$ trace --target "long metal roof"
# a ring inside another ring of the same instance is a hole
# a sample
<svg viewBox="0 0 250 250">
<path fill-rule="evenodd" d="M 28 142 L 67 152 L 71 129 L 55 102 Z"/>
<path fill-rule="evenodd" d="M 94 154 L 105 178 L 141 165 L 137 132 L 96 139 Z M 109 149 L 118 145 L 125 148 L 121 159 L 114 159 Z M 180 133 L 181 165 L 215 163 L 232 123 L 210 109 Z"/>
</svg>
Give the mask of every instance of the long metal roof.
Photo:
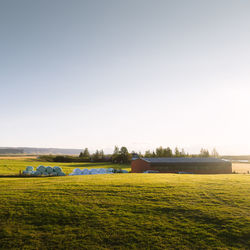
<svg viewBox="0 0 250 250">
<path fill-rule="evenodd" d="M 192 158 L 167 158 L 162 157 L 158 158 L 139 158 L 147 162 L 152 163 L 219 163 L 226 162 L 226 161 L 221 159 L 215 158 L 200 158 L 196 157 Z"/>
</svg>

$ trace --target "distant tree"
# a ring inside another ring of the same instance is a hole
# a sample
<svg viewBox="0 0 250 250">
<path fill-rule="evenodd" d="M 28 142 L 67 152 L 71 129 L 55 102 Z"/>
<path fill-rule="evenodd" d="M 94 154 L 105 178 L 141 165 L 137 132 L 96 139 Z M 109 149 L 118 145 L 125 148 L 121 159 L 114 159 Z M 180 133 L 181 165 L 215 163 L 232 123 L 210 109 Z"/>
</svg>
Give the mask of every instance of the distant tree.
<svg viewBox="0 0 250 250">
<path fill-rule="evenodd" d="M 119 147 L 117 146 L 115 146 L 114 150 L 113 155 L 119 154 Z"/>
<path fill-rule="evenodd" d="M 83 152 L 80 153 L 79 157 L 82 158 L 89 158 L 90 156 L 90 154 L 88 148 L 85 148 Z"/>
<path fill-rule="evenodd" d="M 146 150 L 144 156 L 146 158 L 151 158 L 152 156 L 151 152 L 149 151 L 151 150 Z"/>
<path fill-rule="evenodd" d="M 124 145 L 122 148 L 121 146 L 120 153 L 122 161 L 121 163 L 127 163 L 129 160 L 129 153 L 126 147 Z"/>
<path fill-rule="evenodd" d="M 179 150 L 177 146 L 175 149 L 175 155 L 174 153 L 175 157 L 180 157 L 181 155 L 180 151 Z"/>
<path fill-rule="evenodd" d="M 97 151 L 92 155 L 92 160 L 95 161 L 99 161 L 100 157 L 100 155 L 99 150 L 95 150 Z"/>
<path fill-rule="evenodd" d="M 156 149 L 156 156 L 159 157 L 163 157 L 164 153 L 163 147 L 161 146 L 157 148 Z"/>
<path fill-rule="evenodd" d="M 214 148 L 211 153 L 211 156 L 215 158 L 218 158 L 219 156 L 219 154 L 215 148 Z"/>
<path fill-rule="evenodd" d="M 166 147 L 168 148 L 164 149 L 164 157 L 173 157 L 173 155 L 172 151 L 170 147 Z"/>
<path fill-rule="evenodd" d="M 104 159 L 105 155 L 104 156 L 104 152 L 105 151 L 101 150 L 99 152 L 99 157 L 100 159 Z"/>
<path fill-rule="evenodd" d="M 204 158 L 208 158 L 210 155 L 208 150 L 206 149 L 201 148 L 200 153 L 200 155 L 199 156 Z"/>
<path fill-rule="evenodd" d="M 180 155 L 182 157 L 186 157 L 187 155 L 184 149 L 182 148 Z"/>
</svg>

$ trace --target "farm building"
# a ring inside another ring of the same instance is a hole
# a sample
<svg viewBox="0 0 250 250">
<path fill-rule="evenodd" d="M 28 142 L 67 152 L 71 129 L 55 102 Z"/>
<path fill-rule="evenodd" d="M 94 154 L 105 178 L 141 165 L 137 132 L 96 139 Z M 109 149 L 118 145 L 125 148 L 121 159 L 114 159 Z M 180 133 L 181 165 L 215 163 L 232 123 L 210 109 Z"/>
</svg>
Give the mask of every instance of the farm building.
<svg viewBox="0 0 250 250">
<path fill-rule="evenodd" d="M 140 158 L 132 161 L 131 166 L 131 173 L 142 173 L 146 171 L 148 172 L 171 173 L 182 173 L 205 174 L 232 174 L 232 162 L 215 158 Z"/>
</svg>

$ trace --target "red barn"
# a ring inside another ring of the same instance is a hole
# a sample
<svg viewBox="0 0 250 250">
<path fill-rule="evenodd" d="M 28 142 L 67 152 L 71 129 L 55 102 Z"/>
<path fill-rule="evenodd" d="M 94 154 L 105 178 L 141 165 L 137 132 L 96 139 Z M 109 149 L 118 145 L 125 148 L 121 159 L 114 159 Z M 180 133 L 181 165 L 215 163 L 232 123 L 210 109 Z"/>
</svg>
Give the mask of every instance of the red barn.
<svg viewBox="0 0 250 250">
<path fill-rule="evenodd" d="M 142 173 L 148 171 L 163 173 L 182 173 L 205 174 L 232 174 L 232 162 L 215 158 L 140 158 L 132 161 L 131 166 L 132 173 Z"/>
</svg>

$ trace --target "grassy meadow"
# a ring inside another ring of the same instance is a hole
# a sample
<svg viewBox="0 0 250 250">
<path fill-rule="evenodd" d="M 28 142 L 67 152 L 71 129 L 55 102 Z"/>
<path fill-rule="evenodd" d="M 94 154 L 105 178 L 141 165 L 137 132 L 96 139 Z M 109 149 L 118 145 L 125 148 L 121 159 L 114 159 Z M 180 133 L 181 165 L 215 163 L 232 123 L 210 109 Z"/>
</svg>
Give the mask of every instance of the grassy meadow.
<svg viewBox="0 0 250 250">
<path fill-rule="evenodd" d="M 227 175 L 189 175 L 167 174 L 111 174 L 105 175 L 71 176 L 47 178 L 0 178 L 0 249 L 7 249 L 138 249 L 164 249 L 168 248 L 183 249 L 250 249 L 250 175 L 239 174 Z M 36 162 L 31 159 L 2 159 L 0 163 L 0 174 L 14 174 L 27 165 L 52 165 L 47 163 Z M 65 172 L 70 173 L 74 167 L 85 167 L 86 164 L 77 163 L 55 164 L 62 167 Z M 92 167 L 102 167 L 94 164 Z"/>
<path fill-rule="evenodd" d="M 116 164 L 108 163 L 67 163 L 47 162 L 39 161 L 34 157 L 27 158 L 19 157 L 0 157 L 0 175 L 18 175 L 20 170 L 21 171 L 25 170 L 26 166 L 30 166 L 37 167 L 40 165 L 49 166 L 60 166 L 66 174 L 68 174 L 72 172 L 74 168 L 81 168 L 79 169 L 88 168 L 88 169 L 95 168 L 109 168 L 109 167 L 126 169 L 126 170 L 130 171 L 130 165 Z"/>
</svg>

